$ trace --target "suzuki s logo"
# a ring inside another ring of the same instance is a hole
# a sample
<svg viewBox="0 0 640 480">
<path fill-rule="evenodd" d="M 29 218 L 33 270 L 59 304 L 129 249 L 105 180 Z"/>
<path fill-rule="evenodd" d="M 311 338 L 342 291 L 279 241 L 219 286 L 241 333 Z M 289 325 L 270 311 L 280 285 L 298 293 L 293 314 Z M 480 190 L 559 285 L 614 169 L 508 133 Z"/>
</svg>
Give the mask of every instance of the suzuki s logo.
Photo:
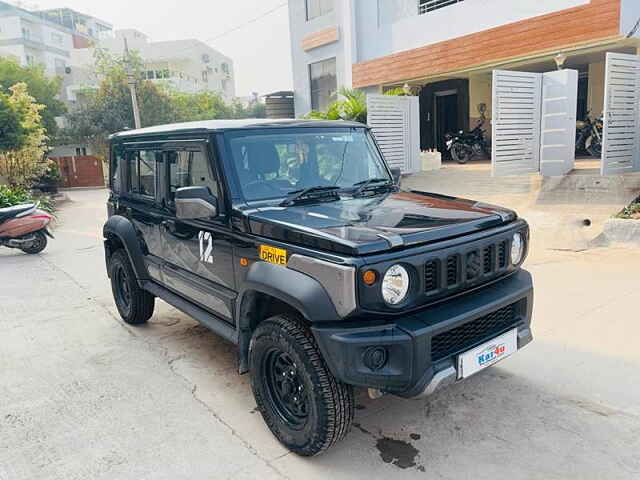
<svg viewBox="0 0 640 480">
<path fill-rule="evenodd" d="M 199 236 L 200 261 L 206 263 L 213 264 L 213 238 L 210 232 L 199 231 Z"/>
</svg>

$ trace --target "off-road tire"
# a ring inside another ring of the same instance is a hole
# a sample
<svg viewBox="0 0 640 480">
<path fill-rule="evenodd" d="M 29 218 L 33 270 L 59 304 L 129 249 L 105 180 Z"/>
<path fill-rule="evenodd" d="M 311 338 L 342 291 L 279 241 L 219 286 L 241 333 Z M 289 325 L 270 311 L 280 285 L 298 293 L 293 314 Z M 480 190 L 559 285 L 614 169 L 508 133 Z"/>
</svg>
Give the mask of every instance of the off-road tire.
<svg viewBox="0 0 640 480">
<path fill-rule="evenodd" d="M 312 334 L 298 317 L 288 314 L 283 314 L 264 320 L 255 330 L 251 340 L 249 357 L 252 388 L 258 408 L 266 424 L 277 439 L 289 450 L 301 456 L 312 456 L 320 454 L 344 438 L 350 430 L 354 415 L 354 396 L 353 387 L 337 380 L 330 372 L 324 360 Z M 296 428 L 291 427 L 274 406 L 273 395 L 270 390 L 265 361 L 274 350 L 281 351 L 292 359 L 305 392 L 308 415 L 303 425 Z"/>
<path fill-rule="evenodd" d="M 30 255 L 34 255 L 40 253 L 47 247 L 48 241 L 46 234 L 42 231 L 39 231 L 32 234 L 36 237 L 33 244 L 29 247 L 25 247 L 21 248 L 23 252 Z"/>
<path fill-rule="evenodd" d="M 122 318 L 127 324 L 138 325 L 146 323 L 153 315 L 155 304 L 155 296 L 144 290 L 139 286 L 134 272 L 126 252 L 122 249 L 115 251 L 111 257 L 109 264 L 109 270 L 113 296 L 119 313 Z"/>
</svg>

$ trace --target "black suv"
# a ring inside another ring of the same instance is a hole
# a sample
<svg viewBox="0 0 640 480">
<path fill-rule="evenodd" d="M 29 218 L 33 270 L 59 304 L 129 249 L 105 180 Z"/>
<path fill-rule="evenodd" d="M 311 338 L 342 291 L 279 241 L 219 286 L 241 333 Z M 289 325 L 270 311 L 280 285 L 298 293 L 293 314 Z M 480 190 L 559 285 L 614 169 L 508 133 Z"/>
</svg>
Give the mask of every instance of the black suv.
<svg viewBox="0 0 640 480">
<path fill-rule="evenodd" d="M 110 139 L 110 179 L 109 218 L 104 228 L 106 263 L 117 308 L 126 323 L 143 324 L 153 315 L 155 297 L 162 299 L 239 347 L 239 373 L 250 373 L 254 397 L 268 427 L 285 446 L 299 455 L 316 455 L 346 436 L 354 416 L 354 387 L 367 387 L 372 398 L 386 393 L 408 398 L 430 394 L 440 387 L 465 378 L 517 351 L 533 339 L 530 328 L 533 294 L 531 275 L 521 268 L 527 252 L 529 231 L 527 223 L 510 210 L 477 202 L 399 188 L 399 171 L 390 169 L 367 126 L 345 122 L 247 120 L 243 121 L 210 121 L 148 128 L 114 134 Z"/>
</svg>

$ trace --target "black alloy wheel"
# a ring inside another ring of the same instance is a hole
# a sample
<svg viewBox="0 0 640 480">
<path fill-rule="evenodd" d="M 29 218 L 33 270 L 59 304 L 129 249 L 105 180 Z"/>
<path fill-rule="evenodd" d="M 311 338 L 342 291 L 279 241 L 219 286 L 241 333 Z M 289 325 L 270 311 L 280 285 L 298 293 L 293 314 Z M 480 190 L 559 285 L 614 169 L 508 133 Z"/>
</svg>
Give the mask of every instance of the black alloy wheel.
<svg viewBox="0 0 640 480">
<path fill-rule="evenodd" d="M 266 385 L 267 399 L 270 403 L 273 410 L 279 415 L 280 419 L 292 429 L 299 429 L 304 426 L 308 418 L 308 397 L 304 387 L 304 383 L 298 371 L 298 367 L 289 354 L 277 348 L 273 348 L 262 358 Z"/>
<path fill-rule="evenodd" d="M 271 432 L 287 448 L 298 455 L 309 456 L 317 455 L 328 449 L 346 436 L 352 424 L 355 409 L 353 387 L 337 380 L 328 369 L 313 335 L 305 321 L 293 314 L 282 314 L 262 321 L 254 331 L 250 344 L 249 359 L 252 388 L 258 409 Z"/>
</svg>

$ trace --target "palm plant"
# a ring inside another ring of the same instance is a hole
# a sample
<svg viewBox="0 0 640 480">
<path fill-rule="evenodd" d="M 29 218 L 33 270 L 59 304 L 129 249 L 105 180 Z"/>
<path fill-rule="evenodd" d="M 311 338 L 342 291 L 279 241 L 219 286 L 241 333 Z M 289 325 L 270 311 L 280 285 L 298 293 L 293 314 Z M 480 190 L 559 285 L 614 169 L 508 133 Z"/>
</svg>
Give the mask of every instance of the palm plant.
<svg viewBox="0 0 640 480">
<path fill-rule="evenodd" d="M 305 117 L 314 119 L 333 120 L 346 120 L 366 123 L 367 119 L 367 112 L 366 95 L 361 91 L 342 87 L 337 93 L 335 100 L 329 104 L 326 112 L 314 111 L 311 112 Z"/>
</svg>

